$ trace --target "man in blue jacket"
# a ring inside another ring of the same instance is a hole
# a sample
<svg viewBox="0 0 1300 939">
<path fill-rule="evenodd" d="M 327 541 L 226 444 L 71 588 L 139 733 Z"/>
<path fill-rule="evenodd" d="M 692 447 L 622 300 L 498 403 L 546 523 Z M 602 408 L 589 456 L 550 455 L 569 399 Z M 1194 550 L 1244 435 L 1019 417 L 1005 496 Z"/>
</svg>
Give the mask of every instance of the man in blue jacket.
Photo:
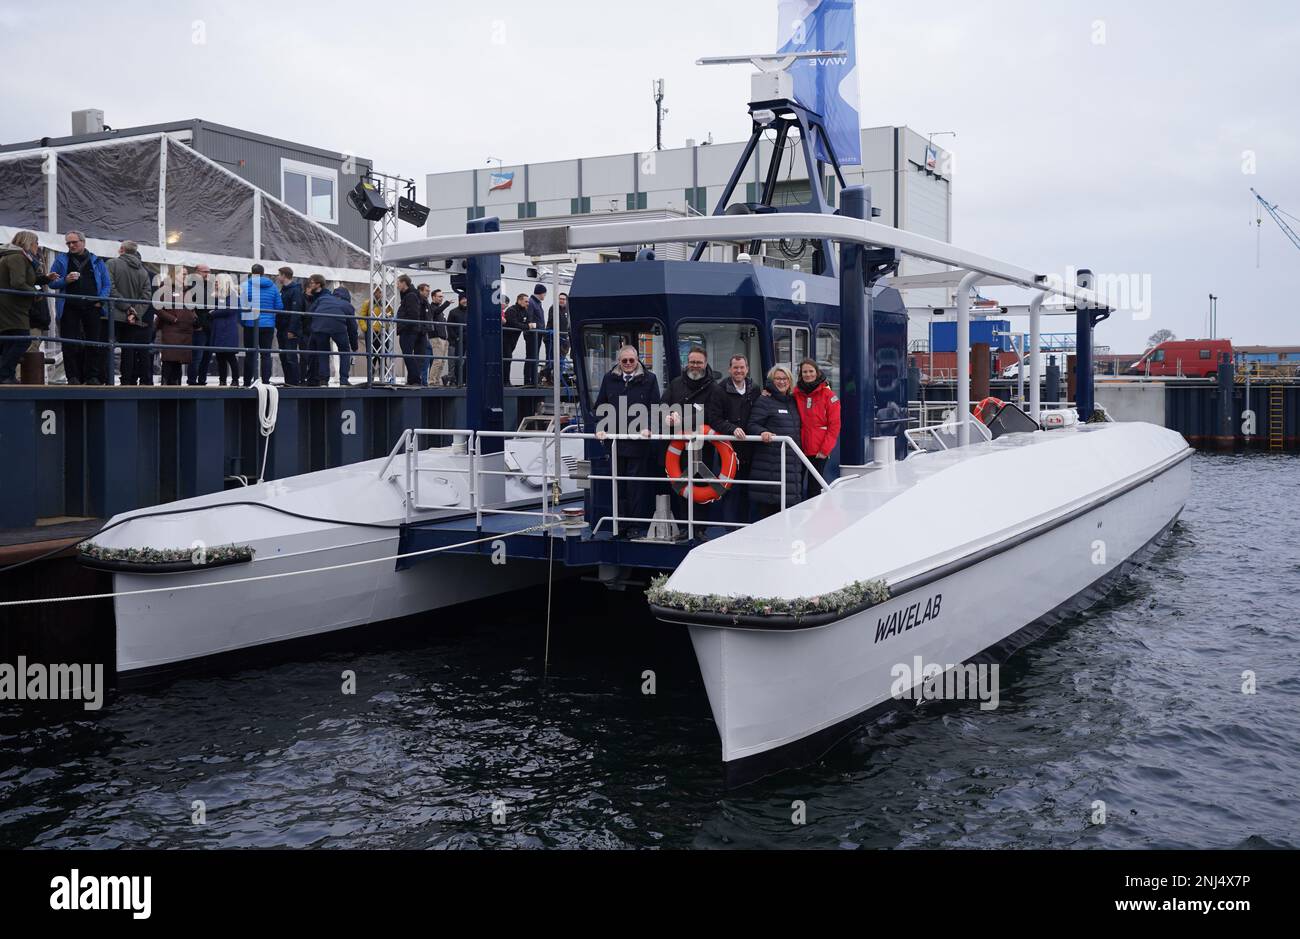
<svg viewBox="0 0 1300 939">
<path fill-rule="evenodd" d="M 294 386 L 304 383 L 314 385 L 314 381 L 304 381 L 303 368 L 299 351 L 308 347 L 305 325 L 306 301 L 302 285 L 294 279 L 293 269 L 284 265 L 277 271 L 283 310 L 276 318 L 276 331 L 285 386 Z M 306 370 L 309 376 L 311 371 L 309 366 Z"/>
<path fill-rule="evenodd" d="M 327 362 L 332 340 L 339 353 L 339 380 L 341 388 L 349 385 L 351 353 L 358 346 L 358 328 L 350 293 L 341 287 L 330 292 L 322 275 L 312 274 L 309 279 L 306 294 L 309 312 L 315 316 L 311 333 L 309 358 L 317 362 L 318 373 L 322 376 L 316 383 L 327 386 L 329 370 Z"/>
<path fill-rule="evenodd" d="M 276 313 L 283 309 L 280 291 L 265 273 L 262 264 L 253 264 L 240 296 L 241 315 L 245 352 L 244 371 L 244 387 L 252 386 L 255 374 L 255 350 L 260 350 L 260 377 L 263 384 L 270 384 L 272 372 L 271 350 L 274 342 Z"/>
<path fill-rule="evenodd" d="M 68 251 L 57 256 L 50 269 L 52 290 L 70 296 L 57 298 L 56 309 L 60 337 L 101 342 L 106 338 L 106 320 L 111 281 L 105 262 L 87 250 L 83 232 L 71 231 L 64 236 Z M 63 361 L 68 385 L 103 385 L 107 371 L 108 353 L 102 348 L 69 343 L 63 345 Z"/>
</svg>

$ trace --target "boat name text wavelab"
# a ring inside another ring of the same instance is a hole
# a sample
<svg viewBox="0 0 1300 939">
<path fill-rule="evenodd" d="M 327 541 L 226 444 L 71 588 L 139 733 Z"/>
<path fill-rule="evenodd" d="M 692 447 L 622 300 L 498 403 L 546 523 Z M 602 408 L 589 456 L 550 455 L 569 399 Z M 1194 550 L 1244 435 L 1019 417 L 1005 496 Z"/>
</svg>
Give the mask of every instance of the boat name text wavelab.
<svg viewBox="0 0 1300 939">
<path fill-rule="evenodd" d="M 887 617 L 879 619 L 874 642 L 878 643 L 882 640 L 902 633 L 934 619 L 939 615 L 942 601 L 942 594 L 936 594 L 924 603 L 920 601 L 907 607 L 895 611 Z"/>
</svg>

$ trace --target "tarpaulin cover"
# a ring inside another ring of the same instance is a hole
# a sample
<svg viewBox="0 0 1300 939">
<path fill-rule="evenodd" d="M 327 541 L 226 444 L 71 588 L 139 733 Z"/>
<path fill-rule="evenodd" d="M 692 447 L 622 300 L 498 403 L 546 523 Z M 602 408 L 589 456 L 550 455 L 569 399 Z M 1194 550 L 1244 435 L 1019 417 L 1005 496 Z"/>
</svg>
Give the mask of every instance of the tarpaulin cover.
<svg viewBox="0 0 1300 939">
<path fill-rule="evenodd" d="M 262 257 L 272 262 L 304 263 L 337 268 L 366 269 L 369 264 L 368 256 L 283 206 L 265 198 L 261 202 L 261 218 Z"/>
<path fill-rule="evenodd" d="M 168 143 L 165 213 L 168 247 L 177 250 L 247 257 L 253 253 L 254 192 L 249 186 L 233 179 L 180 144 Z"/>
<path fill-rule="evenodd" d="M 131 240 L 150 245 L 158 245 L 158 218 L 160 142 L 156 138 L 59 152 L 57 163 L 57 223 L 60 231 L 80 230 L 90 237 L 116 241 Z"/>
<path fill-rule="evenodd" d="M 45 158 L 42 154 L 28 157 L 0 161 L 0 225 L 10 226 L 44 232 L 47 228 L 46 201 L 46 178 L 42 171 Z"/>
</svg>

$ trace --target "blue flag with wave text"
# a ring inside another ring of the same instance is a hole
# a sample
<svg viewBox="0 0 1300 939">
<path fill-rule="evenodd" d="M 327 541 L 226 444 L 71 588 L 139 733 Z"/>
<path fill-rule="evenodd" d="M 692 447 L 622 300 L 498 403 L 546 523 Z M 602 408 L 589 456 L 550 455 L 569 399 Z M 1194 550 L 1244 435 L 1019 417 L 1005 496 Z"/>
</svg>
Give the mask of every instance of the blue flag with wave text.
<svg viewBox="0 0 1300 939">
<path fill-rule="evenodd" d="M 856 64 L 854 0 L 778 0 L 778 52 L 843 51 L 843 55 L 828 58 L 800 60 L 791 66 L 795 97 L 798 103 L 821 115 L 834 151 L 841 165 L 861 165 L 861 140 L 859 122 L 859 88 Z M 819 139 L 817 150 L 818 158 L 829 162 L 830 156 Z"/>
</svg>

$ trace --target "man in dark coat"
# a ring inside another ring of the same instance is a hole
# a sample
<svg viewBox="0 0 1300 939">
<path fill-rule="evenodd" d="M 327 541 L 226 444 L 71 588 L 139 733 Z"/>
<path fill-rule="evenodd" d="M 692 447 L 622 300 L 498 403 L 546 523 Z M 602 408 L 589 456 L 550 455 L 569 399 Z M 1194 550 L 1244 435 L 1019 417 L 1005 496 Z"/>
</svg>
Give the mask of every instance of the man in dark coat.
<svg viewBox="0 0 1300 939">
<path fill-rule="evenodd" d="M 50 289 L 69 296 L 59 298 L 56 304 L 56 314 L 59 324 L 59 335 L 71 339 L 103 342 L 107 333 L 108 298 L 111 292 L 111 282 L 105 262 L 87 250 L 83 232 L 69 231 L 65 237 L 68 253 L 58 255 L 50 268 Z M 68 384 L 103 385 L 109 374 L 108 364 L 111 359 L 104 348 L 68 343 L 63 345 L 63 362 Z"/>
<path fill-rule="evenodd" d="M 543 303 L 548 288 L 540 283 L 535 286 L 532 297 L 528 300 L 527 307 L 525 340 L 526 346 L 525 385 L 531 387 L 537 385 L 539 358 L 541 358 L 541 349 L 547 345 L 544 333 L 546 326 L 546 315 Z"/>
<path fill-rule="evenodd" d="M 557 304 L 552 305 L 547 314 L 545 330 L 543 337 L 547 347 L 542 356 L 545 361 L 548 374 L 553 367 L 554 351 L 548 346 L 556 334 L 557 328 L 561 363 L 561 370 L 563 374 L 563 360 L 569 356 L 569 318 L 568 297 L 566 293 L 558 293 Z M 559 312 L 558 328 L 555 321 L 557 305 Z"/>
<path fill-rule="evenodd" d="M 505 385 L 510 386 L 513 356 L 520 336 L 528 330 L 528 298 L 526 294 L 519 294 L 514 305 L 508 308 L 504 314 L 504 324 L 502 330 L 503 360 L 503 376 Z M 524 385 L 528 384 L 528 376 L 527 365 L 524 367 Z"/>
<path fill-rule="evenodd" d="M 663 433 L 696 433 L 707 424 L 707 416 L 713 395 L 720 392 L 716 384 L 718 376 L 710 369 L 705 350 L 699 346 L 693 346 L 688 353 L 685 371 L 669 383 L 662 402 L 670 407 Z M 681 522 L 690 518 L 685 498 L 677 493 L 670 485 L 673 516 Z M 715 504 L 697 505 L 693 514 L 696 520 L 713 519 Z M 659 467 L 663 466 L 662 457 L 666 456 L 667 442 L 659 447 Z M 712 447 L 698 455 L 707 460 Z M 710 467 L 716 476 L 717 466 Z"/>
<path fill-rule="evenodd" d="M 762 391 L 749 379 L 749 365 L 746 356 L 737 354 L 729 361 L 729 376 L 719 382 L 706 411 L 707 422 L 712 430 L 719 435 L 745 437 L 751 411 Z M 753 487 L 746 485 L 737 485 L 723 497 L 721 508 L 724 522 L 747 522 L 749 515 L 748 506 Z M 748 443 L 737 442 L 732 444 L 739 460 L 738 480 L 749 479 L 749 466 L 752 458 L 751 447 Z"/>
<path fill-rule="evenodd" d="M 603 439 L 607 433 L 637 433 L 650 437 L 655 406 L 661 402 L 658 379 L 640 363 L 636 348 L 629 345 L 620 349 L 615 367 L 603 377 L 595 404 L 598 438 Z M 652 464 L 657 449 L 650 440 L 619 440 L 617 444 L 616 475 L 620 476 L 618 514 L 620 518 L 649 519 L 653 513 L 656 482 L 622 482 L 624 477 L 648 477 L 662 474 Z M 632 537 L 643 535 L 648 529 L 648 521 L 620 522 L 620 532 Z"/>
<path fill-rule="evenodd" d="M 788 507 L 803 500 L 803 465 L 797 454 L 801 437 L 801 419 L 792 376 L 783 366 L 771 369 L 765 391 L 754 403 L 747 427 L 748 435 L 760 437 L 762 442 L 754 444 L 750 480 L 785 484 L 784 506 Z M 758 518 L 778 512 L 782 505 L 781 485 L 751 486 L 750 498 Z M 772 437 L 787 436 L 793 443 L 772 443 Z"/>
<path fill-rule="evenodd" d="M 306 302 L 302 286 L 294 278 L 293 270 L 286 265 L 278 269 L 278 284 L 284 311 L 277 313 L 275 318 L 276 336 L 280 349 L 279 353 L 285 386 L 296 386 L 304 383 L 300 350 L 307 348 L 307 337 L 304 323 L 305 319 Z"/>
<path fill-rule="evenodd" d="M 127 241 L 120 244 L 118 257 L 108 262 L 107 267 L 111 282 L 112 312 L 115 322 L 115 338 L 122 343 L 120 372 L 122 385 L 153 385 L 153 351 L 147 347 L 152 338 L 154 315 L 153 303 L 139 301 L 152 295 L 153 275 L 144 265 L 135 242 Z"/>
<path fill-rule="evenodd" d="M 314 274 L 309 278 L 306 294 L 309 312 L 314 316 L 311 334 L 311 358 L 317 361 L 318 385 L 328 385 L 328 360 L 331 340 L 338 351 L 340 388 L 349 386 L 351 353 L 358 348 L 359 333 L 350 292 L 341 287 L 330 292 L 322 275 Z"/>
<path fill-rule="evenodd" d="M 418 292 L 407 275 L 400 275 L 397 279 L 400 300 L 397 315 L 398 320 L 397 331 L 400 346 L 406 368 L 406 383 L 408 387 L 423 385 L 423 362 L 421 356 L 424 343 L 424 305 Z"/>
<path fill-rule="evenodd" d="M 448 350 L 448 374 L 443 378 L 446 385 L 460 386 L 463 381 L 463 357 L 465 353 L 465 345 L 468 314 L 468 296 L 462 292 L 458 296 L 456 306 L 449 309 L 447 314 Z"/>
<path fill-rule="evenodd" d="M 194 350 L 187 371 L 187 384 L 191 386 L 206 385 L 213 356 L 213 352 L 199 347 L 217 345 L 212 340 L 213 318 L 216 296 L 216 280 L 211 274 L 209 265 L 201 263 L 196 267 L 196 274 L 186 280 L 186 298 L 194 303 L 195 323 L 192 339 Z"/>
</svg>

